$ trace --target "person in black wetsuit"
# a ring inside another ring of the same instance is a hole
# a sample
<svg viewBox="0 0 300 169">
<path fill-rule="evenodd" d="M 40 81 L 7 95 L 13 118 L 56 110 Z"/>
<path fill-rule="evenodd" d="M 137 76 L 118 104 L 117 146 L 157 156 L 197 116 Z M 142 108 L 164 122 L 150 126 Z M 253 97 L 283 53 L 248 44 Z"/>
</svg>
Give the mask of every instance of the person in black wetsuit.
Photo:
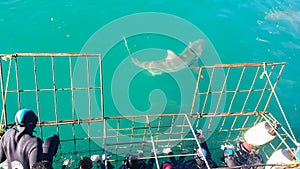
<svg viewBox="0 0 300 169">
<path fill-rule="evenodd" d="M 170 164 L 172 168 L 173 169 L 182 169 L 183 167 L 185 156 L 179 156 L 177 160 L 176 160 L 175 156 L 173 156 L 174 154 L 171 149 L 172 148 L 164 148 L 162 152 L 165 154 L 169 155 L 170 156 L 169 158 L 170 162 L 166 161 L 162 163 L 161 168 L 163 168 L 163 164 L 166 163 L 165 166 L 168 167 L 169 167 Z M 182 154 L 187 154 L 188 152 L 188 150 L 182 150 Z"/>
<path fill-rule="evenodd" d="M 128 155 L 123 162 L 123 165 L 118 169 L 144 169 L 145 166 L 146 168 L 146 164 L 144 160 L 138 159 L 138 157 L 134 155 Z"/>
<path fill-rule="evenodd" d="M 239 142 L 237 145 L 236 158 L 238 162 L 239 165 L 263 165 L 264 163 L 262 156 L 262 155 L 257 152 L 251 148 L 251 147 L 248 143 L 244 142 Z M 245 168 L 252 169 L 262 169 L 265 167 L 261 166 L 255 166 L 253 167 L 247 167 Z"/>
<path fill-rule="evenodd" d="M 92 160 L 88 157 L 82 157 L 78 165 L 79 165 L 78 168 L 79 169 L 93 169 L 93 167 Z"/>
<path fill-rule="evenodd" d="M 17 112 L 15 118 L 15 122 L 17 126 L 17 129 L 13 128 L 7 130 L 0 140 L 0 163 L 7 159 L 8 163 L 8 169 L 16 169 L 14 168 L 22 169 L 30 169 L 36 163 L 44 159 L 50 161 L 52 164 L 52 159 L 56 152 L 59 142 L 58 136 L 50 137 L 49 144 L 53 147 L 45 148 L 45 152 L 43 152 L 43 145 L 42 141 L 40 138 L 33 136 L 33 132 L 36 126 L 38 119 L 34 112 L 29 109 L 22 109 Z M 44 146 L 47 147 L 48 141 Z"/>
<path fill-rule="evenodd" d="M 197 155 L 194 155 L 194 159 L 184 162 L 183 168 L 186 169 L 206 169 L 209 167 L 207 167 L 205 162 L 204 159 L 205 158 L 210 168 L 216 168 L 218 167 L 216 163 L 212 160 L 211 154 L 208 147 L 204 137 L 202 133 L 202 130 L 197 130 L 197 132 L 196 134 L 200 141 L 200 144 L 201 150 L 197 149 L 199 148 L 194 149 L 194 153 Z"/>
<path fill-rule="evenodd" d="M 241 168 L 246 169 L 261 169 L 265 167 L 261 166 L 254 166 L 257 165 L 263 165 L 263 160 L 262 156 L 258 152 L 254 151 L 248 143 L 244 142 L 238 142 L 236 149 L 236 151 L 234 151 L 234 147 L 232 145 L 228 146 L 223 146 L 223 154 L 222 161 L 229 167 L 240 166 L 244 166 Z"/>
</svg>

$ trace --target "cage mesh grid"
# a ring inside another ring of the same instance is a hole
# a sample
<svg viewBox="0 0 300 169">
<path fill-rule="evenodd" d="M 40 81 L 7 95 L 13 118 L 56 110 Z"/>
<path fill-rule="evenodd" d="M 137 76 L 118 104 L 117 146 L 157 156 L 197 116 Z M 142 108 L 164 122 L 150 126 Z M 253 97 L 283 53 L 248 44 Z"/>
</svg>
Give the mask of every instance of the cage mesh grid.
<svg viewBox="0 0 300 169">
<path fill-rule="evenodd" d="M 56 158 L 58 165 L 65 158 L 78 158 L 82 156 L 88 156 L 95 153 L 101 154 L 106 153 L 115 155 L 110 159 L 118 166 L 127 154 L 137 154 L 137 150 L 144 150 L 144 159 L 150 159 L 154 148 L 160 151 L 164 148 L 172 148 L 176 156 L 180 156 L 182 150 L 190 150 L 186 156 L 191 159 L 193 148 L 198 146 L 197 141 L 193 133 L 195 129 L 202 129 L 213 155 L 214 159 L 220 164 L 218 160 L 221 155 L 220 144 L 235 144 L 251 126 L 265 120 L 277 120 L 272 116 L 274 110 L 279 108 L 269 107 L 273 100 L 273 93 L 286 63 L 225 64 L 210 66 L 202 66 L 199 72 L 193 101 L 189 115 L 185 114 L 162 114 L 142 116 L 106 117 L 104 109 L 101 54 L 39 53 L 22 53 L 9 56 L 10 62 L 0 62 L 2 98 L 3 107 L 2 112 L 2 123 L 5 128 L 13 125 L 14 114 L 19 108 L 30 107 L 38 114 L 39 119 L 37 135 L 44 139 L 55 132 L 61 139 L 60 150 Z M 273 151 L 293 143 L 289 133 L 279 128 L 278 133 L 280 138 L 276 137 L 272 142 L 259 148 L 265 159 L 269 158 Z M 79 83 L 74 84 L 74 72 L 79 60 L 82 67 L 80 71 L 82 76 Z M 95 63 L 99 66 L 95 77 L 91 75 L 90 68 Z M 159 152 L 154 154 L 158 161 L 164 160 L 167 156 Z M 76 97 L 83 97 L 87 99 L 85 103 L 76 102 Z M 79 114 L 77 109 L 78 103 L 82 108 L 85 112 Z M 97 96 L 96 103 L 91 101 L 91 96 Z M 263 77 L 264 72 L 268 72 L 264 76 L 270 76 L 270 80 Z M 93 103 L 101 109 L 94 109 Z M 8 55 L 0 55 L 4 58 Z M 61 131 L 71 131 L 61 133 Z"/>
</svg>

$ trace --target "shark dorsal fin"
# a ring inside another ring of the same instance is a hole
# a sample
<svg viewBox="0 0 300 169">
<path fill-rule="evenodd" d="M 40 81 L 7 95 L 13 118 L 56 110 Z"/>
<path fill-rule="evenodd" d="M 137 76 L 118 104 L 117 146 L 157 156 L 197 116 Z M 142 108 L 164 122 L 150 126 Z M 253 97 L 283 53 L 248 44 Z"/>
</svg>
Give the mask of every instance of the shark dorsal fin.
<svg viewBox="0 0 300 169">
<path fill-rule="evenodd" d="M 178 57 L 173 51 L 169 50 L 167 50 L 167 59 L 166 57 L 167 61 L 169 59 L 173 59 L 177 57 Z"/>
</svg>

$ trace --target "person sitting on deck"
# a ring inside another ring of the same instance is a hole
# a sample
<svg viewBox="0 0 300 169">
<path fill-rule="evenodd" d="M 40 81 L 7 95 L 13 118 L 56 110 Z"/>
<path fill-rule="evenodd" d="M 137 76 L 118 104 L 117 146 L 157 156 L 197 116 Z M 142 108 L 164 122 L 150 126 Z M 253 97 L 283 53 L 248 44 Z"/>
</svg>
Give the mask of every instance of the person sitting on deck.
<svg viewBox="0 0 300 169">
<path fill-rule="evenodd" d="M 44 159 L 52 162 L 52 159 L 55 154 L 57 150 L 58 145 L 51 144 L 52 147 L 45 146 L 47 152 L 43 152 L 43 144 L 41 139 L 33 135 L 34 130 L 37 124 L 38 118 L 32 110 L 28 109 L 21 109 L 16 113 L 15 118 L 15 122 L 18 128 L 12 128 L 6 131 L 2 137 L 0 141 L 0 164 L 7 159 L 9 169 L 21 168 L 26 169 L 30 169 L 36 163 Z M 59 144 L 59 140 L 56 135 L 55 138 L 50 140 L 56 141 L 56 144 Z"/>
<path fill-rule="evenodd" d="M 194 154 L 195 152 L 194 159 L 188 161 L 184 163 L 183 168 L 186 169 L 206 169 L 208 168 L 205 161 L 206 160 L 209 166 L 209 168 L 216 168 L 218 167 L 216 163 L 213 161 L 208 147 L 204 137 L 202 133 L 202 130 L 197 130 L 196 136 L 200 139 L 200 144 L 201 150 L 198 148 L 194 149 Z"/>
</svg>

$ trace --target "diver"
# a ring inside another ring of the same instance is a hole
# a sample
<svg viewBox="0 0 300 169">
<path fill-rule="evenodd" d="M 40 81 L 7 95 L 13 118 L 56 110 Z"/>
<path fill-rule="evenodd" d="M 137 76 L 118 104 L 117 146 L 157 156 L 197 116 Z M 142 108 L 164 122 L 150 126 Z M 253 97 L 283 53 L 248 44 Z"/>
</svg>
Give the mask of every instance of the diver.
<svg viewBox="0 0 300 169">
<path fill-rule="evenodd" d="M 32 110 L 28 109 L 21 109 L 16 113 L 15 118 L 15 123 L 17 126 L 17 128 L 8 129 L 2 137 L 0 141 L 0 164 L 7 159 L 9 169 L 21 168 L 26 169 L 30 169 L 36 163 L 42 160 L 48 160 L 52 164 L 53 157 L 57 151 L 58 146 L 59 142 L 58 136 L 54 136 L 49 138 L 49 139 L 44 146 L 40 138 L 33 135 L 34 130 L 38 121 L 38 118 Z M 45 150 L 43 153 L 43 145 Z"/>
</svg>

